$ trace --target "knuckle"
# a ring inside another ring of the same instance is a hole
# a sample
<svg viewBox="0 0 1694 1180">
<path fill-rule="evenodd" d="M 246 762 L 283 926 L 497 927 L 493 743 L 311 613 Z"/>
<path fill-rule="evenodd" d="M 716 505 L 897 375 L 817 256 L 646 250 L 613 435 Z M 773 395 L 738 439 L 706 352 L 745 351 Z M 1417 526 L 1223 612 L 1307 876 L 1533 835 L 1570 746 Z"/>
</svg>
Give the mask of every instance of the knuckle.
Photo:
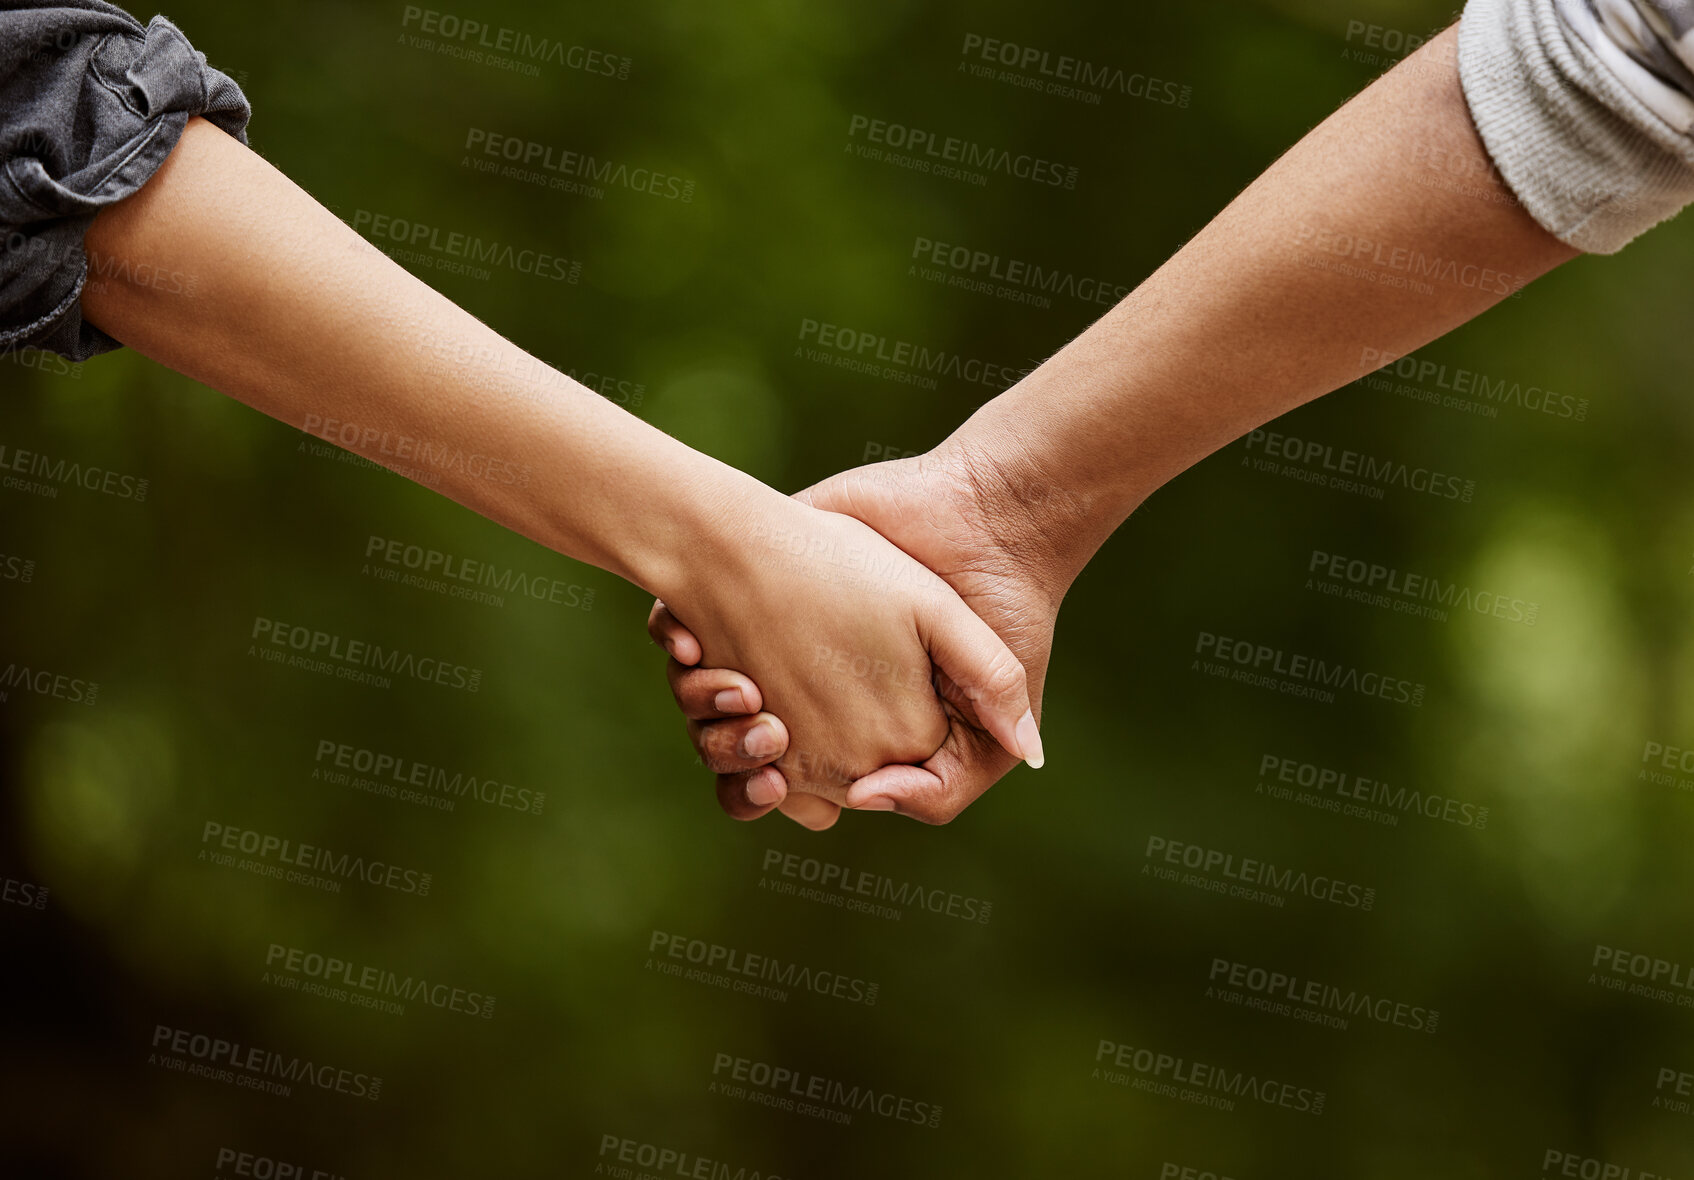
<svg viewBox="0 0 1694 1180">
<path fill-rule="evenodd" d="M 924 813 L 920 818 L 926 823 L 936 826 L 946 825 L 962 814 L 981 793 L 969 783 L 948 784 L 923 799 Z"/>
<path fill-rule="evenodd" d="M 744 786 L 745 777 L 741 775 L 727 775 L 719 774 L 716 783 L 716 792 L 719 806 L 730 818 L 743 821 L 755 819 L 764 814 L 767 809 L 753 804 L 746 798 Z"/>
<path fill-rule="evenodd" d="M 941 701 L 932 693 L 918 710 L 906 710 L 891 728 L 905 745 L 917 744 L 926 746 L 926 755 L 934 750 L 946 736 L 950 729 L 949 717 Z"/>
<path fill-rule="evenodd" d="M 933 802 L 907 799 L 898 806 L 898 812 L 927 825 L 934 826 L 944 826 L 958 815 L 958 809 L 949 805 L 939 805 Z"/>
<path fill-rule="evenodd" d="M 744 761 L 739 754 L 739 742 L 732 727 L 709 725 L 701 727 L 697 748 L 708 769 L 717 774 L 725 774 L 741 770 Z"/>
<path fill-rule="evenodd" d="M 669 612 L 662 602 L 656 601 L 650 610 L 647 620 L 647 628 L 650 636 L 656 640 L 660 638 L 669 617 Z"/>
<path fill-rule="evenodd" d="M 685 693 L 687 681 L 686 671 L 673 660 L 667 663 L 666 670 L 667 683 L 677 704 L 681 707 L 686 707 L 686 697 Z"/>
<path fill-rule="evenodd" d="M 679 706 L 691 717 L 704 718 L 711 710 L 713 694 L 710 684 L 701 677 L 680 671 L 674 678 L 672 683 L 673 693 Z"/>
<path fill-rule="evenodd" d="M 788 818 L 812 831 L 823 831 L 834 825 L 839 817 L 840 809 L 828 801 L 817 797 L 800 794 L 791 796 L 779 807 Z"/>
<path fill-rule="evenodd" d="M 990 700 L 1004 700 L 1024 691 L 1025 675 L 1021 664 L 1007 652 L 996 657 L 987 670 L 983 691 Z"/>
</svg>

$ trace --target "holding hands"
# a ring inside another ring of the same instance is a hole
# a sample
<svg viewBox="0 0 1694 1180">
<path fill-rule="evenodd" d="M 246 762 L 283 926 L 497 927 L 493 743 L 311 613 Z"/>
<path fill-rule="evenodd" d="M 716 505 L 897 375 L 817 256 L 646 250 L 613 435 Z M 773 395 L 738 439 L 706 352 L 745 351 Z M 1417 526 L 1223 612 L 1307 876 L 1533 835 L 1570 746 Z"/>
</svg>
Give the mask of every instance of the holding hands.
<svg viewBox="0 0 1694 1180">
<path fill-rule="evenodd" d="M 648 629 L 671 654 L 670 683 L 726 812 L 750 819 L 777 807 L 812 828 L 828 827 L 843 808 L 890 810 L 933 824 L 950 821 L 1018 762 L 1043 762 L 1037 719 L 1059 603 L 1095 550 L 1154 489 L 1235 438 L 1436 338 L 1578 252 L 1543 228 L 1496 178 L 1488 195 L 1427 188 L 1405 142 L 1467 176 L 1491 177 L 1492 164 L 1469 115 L 1448 29 L 1306 136 L 1125 299 L 926 456 L 848 470 L 791 499 L 658 431 L 531 356 L 395 264 L 253 151 L 196 117 L 144 188 L 101 207 L 84 234 L 88 256 L 123 260 L 122 277 L 77 287 L 92 349 L 118 341 L 267 413 L 389 466 L 543 545 L 615 573 L 658 597 Z M 1354 232 L 1417 257 L 1455 258 L 1514 283 L 1373 284 L 1311 252 L 1315 225 L 1331 240 Z M 195 298 L 185 300 L 135 276 L 173 273 L 196 276 Z"/>
<path fill-rule="evenodd" d="M 942 740 L 917 753 L 860 768 L 846 790 L 820 790 L 813 778 L 794 775 L 806 734 L 765 686 L 716 658 L 663 602 L 655 603 L 648 625 L 651 636 L 671 653 L 668 677 L 701 759 L 717 776 L 718 800 L 728 815 L 753 819 L 778 806 L 800 823 L 819 830 L 835 822 L 841 809 L 892 810 L 929 823 L 949 822 L 1023 758 L 1040 767 L 1043 759 L 1036 723 L 1058 607 L 1067 584 L 1052 556 L 1035 544 L 1058 496 L 1041 486 L 1014 483 L 1003 471 L 968 459 L 962 447 L 944 447 L 921 457 L 869 465 L 833 476 L 795 497 L 806 504 L 863 522 L 962 601 L 1016 658 L 1016 670 L 984 665 L 986 693 L 948 691 L 966 664 L 934 646 L 937 690 L 951 720 Z M 807 670 L 814 693 L 869 678 L 891 689 L 893 677 L 863 654 L 819 647 Z M 1003 698 L 1021 702 L 1024 683 L 1031 709 L 1008 743 L 1001 729 L 1011 710 L 990 705 Z M 908 674 L 900 703 L 922 711 L 928 682 L 917 693 Z"/>
<path fill-rule="evenodd" d="M 923 775 L 914 765 L 991 754 L 1003 770 L 1023 758 L 1040 765 L 1041 750 L 1023 664 L 951 584 L 892 542 L 900 535 L 885 522 L 883 533 L 855 516 L 855 505 L 875 520 L 881 484 L 870 478 L 855 492 L 850 474 L 793 500 L 782 499 L 747 527 L 741 556 L 689 588 L 688 605 L 654 605 L 651 633 L 673 653 L 671 681 L 701 755 L 719 775 L 719 800 L 732 815 L 750 818 L 781 802 L 792 792 L 812 797 L 795 812 L 820 823 L 840 806 L 912 789 L 906 778 L 888 778 L 897 770 Z M 768 768 L 749 783 L 749 770 Z"/>
<path fill-rule="evenodd" d="M 1232 440 L 1433 340 L 1578 253 L 1537 223 L 1499 177 L 1471 119 L 1456 63 L 1456 29 L 1448 29 L 1411 55 L 1295 145 L 1132 293 L 1014 387 L 987 403 L 934 452 L 921 458 L 860 468 L 825 480 L 797 498 L 860 520 L 946 582 L 1023 664 L 1030 701 L 1039 709 L 1057 609 L 1067 588 L 1105 539 L 1155 489 Z M 949 821 L 1012 767 L 1016 753 L 1037 761 L 1040 749 L 1023 738 L 996 746 L 967 716 L 955 714 L 941 745 L 857 776 L 845 792 L 819 799 L 791 756 L 806 736 L 779 724 L 788 700 L 759 692 L 769 671 L 718 657 L 722 648 L 694 641 L 689 614 L 659 605 L 650 617 L 650 632 L 672 652 L 671 685 L 729 814 L 748 819 L 777 806 L 810 827 L 828 827 L 841 806 L 896 811 L 934 824 Z M 1315 226 L 1395 245 L 1414 257 L 1453 258 L 1514 278 L 1512 285 L 1449 281 L 1401 286 L 1363 281 L 1348 268 L 1334 268 L 1307 247 Z M 1410 142 L 1487 183 L 1485 192 L 1431 190 L 1402 144 Z"/>
</svg>

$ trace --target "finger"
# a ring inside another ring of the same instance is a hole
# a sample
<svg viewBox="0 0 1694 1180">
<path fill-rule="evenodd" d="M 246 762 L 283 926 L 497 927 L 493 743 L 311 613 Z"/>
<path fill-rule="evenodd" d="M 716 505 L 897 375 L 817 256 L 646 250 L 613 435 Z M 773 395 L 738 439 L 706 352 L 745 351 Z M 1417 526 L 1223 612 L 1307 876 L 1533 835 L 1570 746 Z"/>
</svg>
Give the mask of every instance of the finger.
<svg viewBox="0 0 1694 1180">
<path fill-rule="evenodd" d="M 716 793 L 721 809 L 732 818 L 744 821 L 759 818 L 772 810 L 787 797 L 785 779 L 775 768 L 764 768 L 753 772 L 718 776 L 716 783 Z"/>
<path fill-rule="evenodd" d="M 951 796 L 947 783 L 936 773 L 922 767 L 906 765 L 892 765 L 881 768 L 856 781 L 849 789 L 847 803 L 848 809 L 868 811 L 891 811 L 930 823 L 945 823 L 962 809 Z"/>
<path fill-rule="evenodd" d="M 667 679 L 679 707 L 688 720 L 704 721 L 756 713 L 762 708 L 762 697 L 756 685 L 745 675 L 730 669 L 705 669 L 691 668 L 673 659 L 667 663 Z"/>
<path fill-rule="evenodd" d="M 703 763 L 715 774 L 734 774 L 750 772 L 782 757 L 787 751 L 790 736 L 780 719 L 768 713 L 761 713 L 751 717 L 740 717 L 714 721 L 689 723 L 689 735 Z"/>
<path fill-rule="evenodd" d="M 1039 730 L 1031 709 L 1027 679 L 1023 665 L 985 622 L 960 604 L 959 608 L 928 611 L 919 616 L 920 637 L 944 680 L 945 695 L 969 701 L 981 723 L 1009 753 L 1036 768 L 1043 766 L 1044 756 Z"/>
<path fill-rule="evenodd" d="M 700 644 L 690 631 L 674 616 L 662 601 L 656 600 L 650 612 L 648 623 L 649 635 L 654 642 L 665 648 L 672 658 L 685 665 L 699 664 L 703 654 Z"/>
<path fill-rule="evenodd" d="M 888 810 L 930 824 L 948 824 L 1017 764 L 1015 760 L 984 735 L 977 733 L 949 738 L 942 748 L 921 766 L 891 765 L 880 769 L 855 782 L 848 790 L 846 806 L 855 810 Z"/>
<path fill-rule="evenodd" d="M 823 831 L 833 826 L 840 817 L 841 809 L 838 805 L 815 795 L 797 792 L 787 795 L 779 807 L 784 815 L 813 831 Z"/>
</svg>

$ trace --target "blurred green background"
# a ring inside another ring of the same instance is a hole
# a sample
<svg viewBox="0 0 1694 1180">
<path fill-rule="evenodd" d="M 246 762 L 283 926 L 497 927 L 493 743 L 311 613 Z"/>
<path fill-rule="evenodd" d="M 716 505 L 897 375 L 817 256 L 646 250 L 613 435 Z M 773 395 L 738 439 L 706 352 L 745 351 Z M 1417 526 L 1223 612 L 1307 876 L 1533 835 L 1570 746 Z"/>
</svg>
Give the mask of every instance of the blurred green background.
<svg viewBox="0 0 1694 1180">
<path fill-rule="evenodd" d="M 1374 501 L 1251 470 L 1239 443 L 1166 488 L 1129 522 L 1078 583 L 1062 614 L 1046 706 L 1047 769 L 1016 772 L 949 828 L 865 814 L 813 836 L 778 817 L 740 826 L 720 816 L 669 700 L 638 590 L 528 543 L 389 473 L 302 450 L 306 437 L 125 351 L 75 370 L 0 361 L 0 443 L 149 478 L 144 503 L 63 486 L 54 498 L 3 490 L 3 553 L 35 565 L 0 579 L 5 662 L 99 682 L 93 708 L 10 690 L 0 707 L 5 782 L 0 877 L 49 888 L 46 908 L 4 904 L 0 1127 L 8 1176 L 237 1176 L 240 1152 L 341 1176 L 1084 1177 L 1530 1177 L 1588 1158 L 1665 1176 L 1694 1169 L 1693 1125 L 1661 1071 L 1694 1070 L 1686 988 L 1630 995 L 1631 975 L 1595 971 L 1597 947 L 1690 965 L 1692 781 L 1644 777 L 1645 750 L 1694 744 L 1688 692 L 1694 515 L 1684 298 L 1694 226 L 1684 217 L 1614 259 L 1580 259 L 1419 356 L 1589 401 L 1585 421 L 1499 404 L 1491 417 L 1361 382 L 1285 419 L 1286 432 L 1475 479 L 1469 505 L 1394 490 Z M 509 337 L 682 438 L 788 491 L 882 453 L 925 450 L 997 390 L 943 377 L 932 389 L 848 372 L 797 355 L 800 322 L 819 319 L 1025 369 L 1081 330 L 1102 308 L 1060 295 L 1044 308 L 929 281 L 911 270 L 918 237 L 1133 286 L 1300 135 L 1452 11 L 1440 3 L 1302 0 L 1164 5 L 636 0 L 618 6 L 508 2 L 436 12 L 629 60 L 625 78 L 542 58 L 531 71 L 449 53 L 398 3 L 183 3 L 168 13 L 252 98 L 254 146 L 350 223 L 363 211 L 579 260 L 580 282 L 407 265 Z M 387 691 L 264 663 L 247 654 L 255 615 L 441 655 L 485 672 L 475 695 L 400 679 Z M 1202 630 L 1379 670 L 1428 686 L 1419 708 L 1345 694 L 1329 705 L 1211 678 L 1192 667 Z M 427 898 L 351 882 L 335 895 L 200 860 L 207 820 L 431 871 Z M 846 149 L 855 114 L 933 130 L 1078 167 L 1073 191 L 997 176 L 978 186 L 859 158 Z M 600 197 L 559 193 L 463 166 L 470 127 L 597 155 L 694 181 L 687 203 L 611 185 Z M 1375 888 L 1370 912 L 1294 896 L 1271 906 L 1153 879 L 1148 839 L 1179 840 Z M 161 1024 L 383 1078 L 376 1102 L 304 1085 L 275 1097 L 149 1061 Z M 1313 551 L 1336 553 L 1539 604 L 1534 626 L 1460 609 L 1443 621 L 1337 599 L 1307 584 Z M 368 574 L 373 535 L 592 588 L 592 610 L 521 598 L 479 605 Z M 463 799 L 444 811 L 314 777 L 325 740 L 546 793 L 541 815 Z M 265 981 L 273 944 L 495 996 L 489 1020 L 410 1001 L 395 1015 Z M 1121 1085 L 1096 1073 L 1102 1040 L 1325 1093 L 1321 1115 L 1240 1099 L 1232 1111 Z M 861 1111 L 847 1124 L 712 1091 L 719 1053 L 940 1106 L 933 1128 Z M 878 985 L 874 1006 L 791 986 L 780 1000 L 662 974 L 649 952 L 656 930 Z M 1220 959 L 1440 1013 L 1433 1033 L 1355 1014 L 1341 1030 L 1207 993 Z M 1389 808 L 1391 824 L 1257 791 L 1269 755 L 1488 808 L 1484 828 Z M 1181 104 L 1101 88 L 1098 103 L 974 75 L 961 48 L 977 35 L 1175 83 Z M 775 860 L 788 853 L 991 905 L 985 923 L 891 902 L 893 917 L 783 893 Z"/>
</svg>

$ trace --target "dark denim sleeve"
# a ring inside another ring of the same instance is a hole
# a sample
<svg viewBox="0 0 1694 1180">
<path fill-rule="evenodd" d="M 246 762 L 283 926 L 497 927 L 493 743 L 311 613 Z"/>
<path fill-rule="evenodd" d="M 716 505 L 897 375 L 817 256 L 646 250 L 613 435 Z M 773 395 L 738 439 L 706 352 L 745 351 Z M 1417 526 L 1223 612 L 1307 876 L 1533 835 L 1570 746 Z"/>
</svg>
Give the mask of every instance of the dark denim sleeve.
<svg viewBox="0 0 1694 1180">
<path fill-rule="evenodd" d="M 82 241 L 97 212 L 137 191 L 160 167 L 178 141 L 190 117 L 200 115 L 244 142 L 250 107 L 235 81 L 211 67 L 172 23 L 158 16 L 147 27 L 104 0 L 61 0 L 54 4 L 0 0 L 0 295 L 0 352 L 32 344 L 78 361 L 121 345 L 82 319 L 79 300 L 90 269 Z M 97 269 L 113 260 L 95 259 Z"/>
</svg>

